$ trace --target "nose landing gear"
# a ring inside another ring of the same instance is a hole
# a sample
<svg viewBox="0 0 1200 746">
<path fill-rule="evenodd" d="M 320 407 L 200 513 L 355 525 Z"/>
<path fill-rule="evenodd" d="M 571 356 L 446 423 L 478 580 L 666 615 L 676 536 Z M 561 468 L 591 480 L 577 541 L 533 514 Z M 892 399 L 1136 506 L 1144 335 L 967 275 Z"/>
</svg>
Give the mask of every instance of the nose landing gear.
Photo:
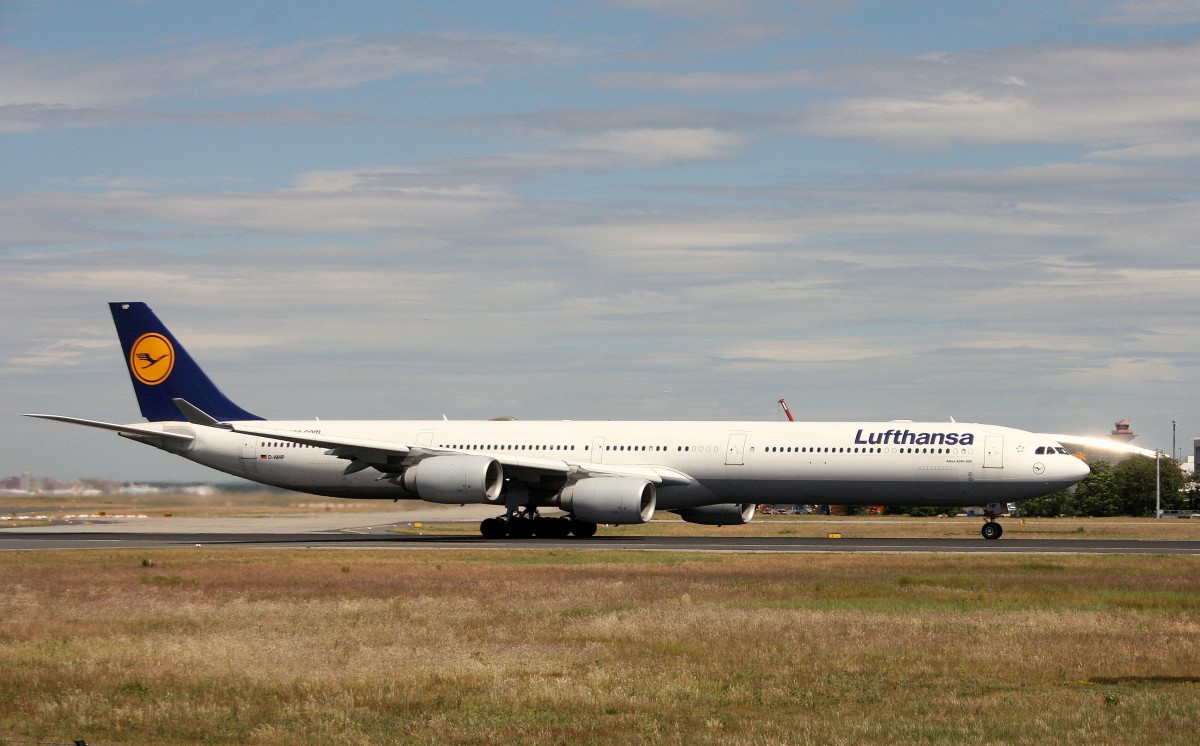
<svg viewBox="0 0 1200 746">
<path fill-rule="evenodd" d="M 999 503 L 989 503 L 985 508 L 984 512 L 986 520 L 981 529 L 981 534 L 985 540 L 997 540 L 1003 535 L 1003 527 L 995 520 L 1002 512 L 1004 506 Z"/>
</svg>

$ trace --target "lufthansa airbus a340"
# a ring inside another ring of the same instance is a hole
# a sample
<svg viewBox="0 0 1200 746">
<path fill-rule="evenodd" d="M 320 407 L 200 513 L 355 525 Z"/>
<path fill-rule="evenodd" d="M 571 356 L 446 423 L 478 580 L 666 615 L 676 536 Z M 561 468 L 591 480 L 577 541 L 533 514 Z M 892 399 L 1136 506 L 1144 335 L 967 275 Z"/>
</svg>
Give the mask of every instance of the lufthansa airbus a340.
<svg viewBox="0 0 1200 746">
<path fill-rule="evenodd" d="M 504 512 L 480 523 L 484 537 L 591 537 L 599 524 L 637 524 L 649 521 L 657 509 L 675 512 L 685 520 L 708 525 L 742 524 L 752 520 L 756 503 L 910 506 L 986 506 L 982 536 L 998 540 L 1003 530 L 995 520 L 1005 503 L 1041 496 L 1075 484 L 1090 472 L 1087 465 L 1046 436 L 1000 426 L 962 423 L 872 422 L 819 423 L 708 421 L 299 421 L 265 420 L 236 405 L 217 388 L 145 303 L 109 304 L 145 424 L 115 424 L 58 415 L 27 415 L 108 430 L 234 476 L 278 487 L 341 498 L 416 499 L 445 504 L 487 503 Z M 565 516 L 539 515 L 539 509 L 560 510 Z"/>
</svg>

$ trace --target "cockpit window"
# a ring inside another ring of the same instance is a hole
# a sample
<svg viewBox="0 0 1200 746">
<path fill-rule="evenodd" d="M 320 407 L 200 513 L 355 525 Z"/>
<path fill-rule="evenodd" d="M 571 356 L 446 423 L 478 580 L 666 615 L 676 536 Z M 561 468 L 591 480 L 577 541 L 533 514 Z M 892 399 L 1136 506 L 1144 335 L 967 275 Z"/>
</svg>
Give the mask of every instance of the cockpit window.
<svg viewBox="0 0 1200 746">
<path fill-rule="evenodd" d="M 1045 447 L 1038 447 L 1035 452 L 1036 455 L 1043 455 L 1045 452 Z"/>
</svg>

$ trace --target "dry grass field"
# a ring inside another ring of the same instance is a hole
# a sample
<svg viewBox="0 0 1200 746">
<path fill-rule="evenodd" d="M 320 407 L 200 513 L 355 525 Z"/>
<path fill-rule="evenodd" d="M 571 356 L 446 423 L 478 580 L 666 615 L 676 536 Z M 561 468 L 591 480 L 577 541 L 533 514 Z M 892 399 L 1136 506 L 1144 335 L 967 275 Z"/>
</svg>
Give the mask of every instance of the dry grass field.
<svg viewBox="0 0 1200 746">
<path fill-rule="evenodd" d="M 1200 729 L 1200 560 L 1175 556 L 922 555 L 713 555 L 569 550 L 469 552 L 199 549 L 2 553 L 0 562 L 0 738 L 60 741 L 86 737 L 90 744 L 471 744 L 476 743 L 587 744 L 941 744 L 1193 744 Z"/>
<path fill-rule="evenodd" d="M 333 511 L 350 513 L 381 510 L 381 503 L 400 506 L 389 501 L 341 500 L 282 490 L 252 490 L 244 492 L 217 491 L 206 495 L 173 491 L 139 494 L 90 495 L 58 494 L 14 494 L 0 496 L 0 516 L 12 520 L 32 514 L 60 515 L 64 514 L 103 513 L 110 515 L 143 513 L 154 516 L 207 517 L 222 517 L 276 515 Z"/>
<path fill-rule="evenodd" d="M 667 512 L 660 512 L 650 524 L 600 527 L 598 536 L 685 536 L 825 538 L 831 533 L 840 534 L 842 538 L 917 538 L 981 540 L 980 529 L 984 519 L 972 517 L 914 518 L 899 516 L 759 516 L 747 525 L 714 527 L 688 523 Z M 1137 518 L 1006 518 L 1000 520 L 1004 528 L 1003 540 L 1026 539 L 1200 540 L 1200 520 Z M 419 526 L 404 522 L 404 514 L 396 514 L 398 524 L 391 530 L 401 534 L 447 534 L 478 535 L 478 523 L 469 521 L 453 522 L 453 509 L 449 509 L 445 521 L 426 521 Z"/>
</svg>

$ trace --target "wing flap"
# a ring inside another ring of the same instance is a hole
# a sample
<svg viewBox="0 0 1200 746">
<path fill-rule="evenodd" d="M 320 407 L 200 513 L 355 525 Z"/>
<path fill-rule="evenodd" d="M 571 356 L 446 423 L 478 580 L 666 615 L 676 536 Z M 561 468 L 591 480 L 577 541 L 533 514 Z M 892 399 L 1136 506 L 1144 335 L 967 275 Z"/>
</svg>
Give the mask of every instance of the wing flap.
<svg viewBox="0 0 1200 746">
<path fill-rule="evenodd" d="M 578 470 L 581 477 L 592 476 L 612 476 L 641 478 L 658 485 L 685 485 L 695 482 L 689 475 L 671 468 L 662 466 L 585 464 L 579 464 Z"/>
</svg>

